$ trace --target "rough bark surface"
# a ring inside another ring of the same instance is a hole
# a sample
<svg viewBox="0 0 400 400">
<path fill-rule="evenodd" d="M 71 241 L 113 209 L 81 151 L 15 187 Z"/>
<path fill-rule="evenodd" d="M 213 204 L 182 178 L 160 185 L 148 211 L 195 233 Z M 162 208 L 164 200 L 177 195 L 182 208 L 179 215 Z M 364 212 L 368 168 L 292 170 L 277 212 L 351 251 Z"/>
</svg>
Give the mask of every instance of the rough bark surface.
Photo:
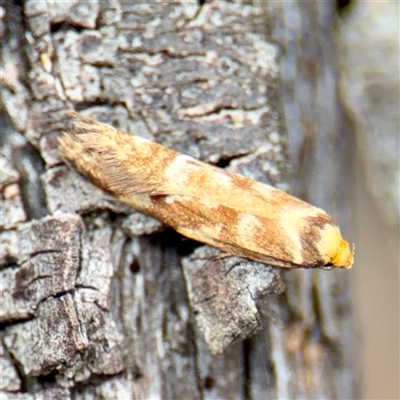
<svg viewBox="0 0 400 400">
<path fill-rule="evenodd" d="M 321 10 L 290 2 L 282 13 L 277 2 L 266 5 L 213 2 L 200 5 L 194 2 L 127 3 L 114 0 L 97 1 L 43 2 L 27 0 L 22 7 L 5 1 L 0 8 L 2 83 L 1 183 L 0 331 L 1 397 L 7 399 L 177 399 L 352 398 L 351 314 L 343 272 L 286 271 L 287 290 L 278 299 L 262 301 L 272 305 L 280 323 L 265 318 L 262 333 L 249 340 L 232 344 L 222 354 L 212 355 L 202 336 L 206 332 L 219 332 L 216 351 L 262 327 L 261 304 L 254 300 L 270 292 L 279 292 L 282 287 L 276 270 L 238 260 L 231 264 L 202 262 L 205 250 L 182 238 L 153 220 L 123 206 L 61 163 L 56 152 L 56 138 L 65 127 L 65 111 L 71 107 L 123 129 L 201 159 L 288 190 L 287 138 L 279 105 L 277 44 L 284 25 L 276 15 L 305 19 L 297 25 L 314 33 L 316 41 L 334 50 L 329 34 L 320 39 L 317 28 L 332 23 L 332 11 L 328 3 L 320 4 Z M 326 123 L 330 134 L 314 135 L 320 127 L 300 122 L 286 110 L 290 120 L 292 150 L 300 142 L 301 165 L 303 197 L 332 212 L 338 185 L 339 127 L 334 119 Z M 333 63 L 317 54 L 314 61 L 313 79 L 301 81 L 310 91 L 318 82 L 325 105 L 336 111 Z M 322 187 L 303 184 L 318 175 L 309 171 L 310 159 L 322 168 L 326 197 L 316 197 Z M 210 302 L 210 293 L 232 304 L 231 309 L 219 301 Z M 317 123 L 325 118 L 318 106 L 314 111 Z M 210 279 L 227 274 L 225 268 L 234 271 L 226 280 Z M 292 76 L 287 79 L 288 88 L 293 87 Z M 223 319 L 233 310 L 235 318 Z M 242 315 L 252 316 L 243 324 Z M 319 158 L 328 147 L 326 159 Z M 290 31 L 294 38 L 303 33 Z"/>
</svg>

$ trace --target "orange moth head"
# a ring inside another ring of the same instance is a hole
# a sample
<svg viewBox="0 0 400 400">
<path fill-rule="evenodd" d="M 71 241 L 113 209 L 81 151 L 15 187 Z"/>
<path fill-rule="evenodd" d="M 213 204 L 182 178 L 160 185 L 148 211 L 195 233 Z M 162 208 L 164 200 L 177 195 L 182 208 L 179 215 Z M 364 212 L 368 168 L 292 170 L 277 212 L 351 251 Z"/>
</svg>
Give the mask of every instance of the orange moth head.
<svg viewBox="0 0 400 400">
<path fill-rule="evenodd" d="M 344 240 L 341 235 L 338 227 L 333 225 L 326 225 L 321 234 L 321 238 L 318 243 L 318 249 L 320 253 L 326 260 L 326 267 L 341 268 L 351 269 L 354 260 L 354 247 L 351 249 L 347 241 Z"/>
</svg>

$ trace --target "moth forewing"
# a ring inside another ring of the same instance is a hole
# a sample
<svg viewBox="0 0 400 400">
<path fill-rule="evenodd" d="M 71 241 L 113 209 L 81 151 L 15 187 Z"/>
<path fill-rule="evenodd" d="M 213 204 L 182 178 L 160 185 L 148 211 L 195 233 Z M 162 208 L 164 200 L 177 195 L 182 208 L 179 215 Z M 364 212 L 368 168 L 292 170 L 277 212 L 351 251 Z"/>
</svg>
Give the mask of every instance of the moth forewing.
<svg viewBox="0 0 400 400">
<path fill-rule="evenodd" d="M 155 143 L 118 130 L 72 112 L 73 128 L 59 139 L 59 154 L 80 172 L 120 200 L 136 209 L 152 216 L 186 236 L 218 248 L 229 254 L 243 257 L 280 267 L 294 268 L 301 267 L 312 268 L 327 267 L 350 268 L 353 262 L 353 254 L 347 242 L 342 238 L 336 221 L 323 211 L 282 191 L 232 172 L 223 170 L 181 154 Z"/>
</svg>

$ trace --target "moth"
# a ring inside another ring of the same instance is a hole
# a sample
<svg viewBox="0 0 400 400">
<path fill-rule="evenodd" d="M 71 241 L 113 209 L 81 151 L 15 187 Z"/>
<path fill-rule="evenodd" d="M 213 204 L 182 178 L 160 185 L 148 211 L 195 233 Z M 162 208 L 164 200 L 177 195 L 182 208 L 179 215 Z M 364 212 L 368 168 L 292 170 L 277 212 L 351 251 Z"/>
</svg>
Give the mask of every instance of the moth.
<svg viewBox="0 0 400 400">
<path fill-rule="evenodd" d="M 324 211 L 271 186 L 219 168 L 174 151 L 156 143 L 116 129 L 71 111 L 72 128 L 59 137 L 59 155 L 84 176 L 122 202 L 139 211 L 154 217 L 187 237 L 215 247 L 228 255 L 234 255 L 278 267 L 289 268 L 352 268 L 354 251 L 342 237 L 337 222 Z"/>
</svg>

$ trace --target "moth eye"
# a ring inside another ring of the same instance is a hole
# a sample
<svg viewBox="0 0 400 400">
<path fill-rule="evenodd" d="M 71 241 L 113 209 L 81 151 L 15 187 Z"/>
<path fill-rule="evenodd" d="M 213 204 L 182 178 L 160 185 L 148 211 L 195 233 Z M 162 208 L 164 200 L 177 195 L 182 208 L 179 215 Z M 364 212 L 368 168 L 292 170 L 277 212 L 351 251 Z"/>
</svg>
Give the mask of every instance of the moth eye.
<svg viewBox="0 0 400 400">
<path fill-rule="evenodd" d="M 329 270 L 327 271 L 334 269 L 334 265 L 330 262 L 321 267 L 321 269 L 325 270 Z"/>
</svg>

